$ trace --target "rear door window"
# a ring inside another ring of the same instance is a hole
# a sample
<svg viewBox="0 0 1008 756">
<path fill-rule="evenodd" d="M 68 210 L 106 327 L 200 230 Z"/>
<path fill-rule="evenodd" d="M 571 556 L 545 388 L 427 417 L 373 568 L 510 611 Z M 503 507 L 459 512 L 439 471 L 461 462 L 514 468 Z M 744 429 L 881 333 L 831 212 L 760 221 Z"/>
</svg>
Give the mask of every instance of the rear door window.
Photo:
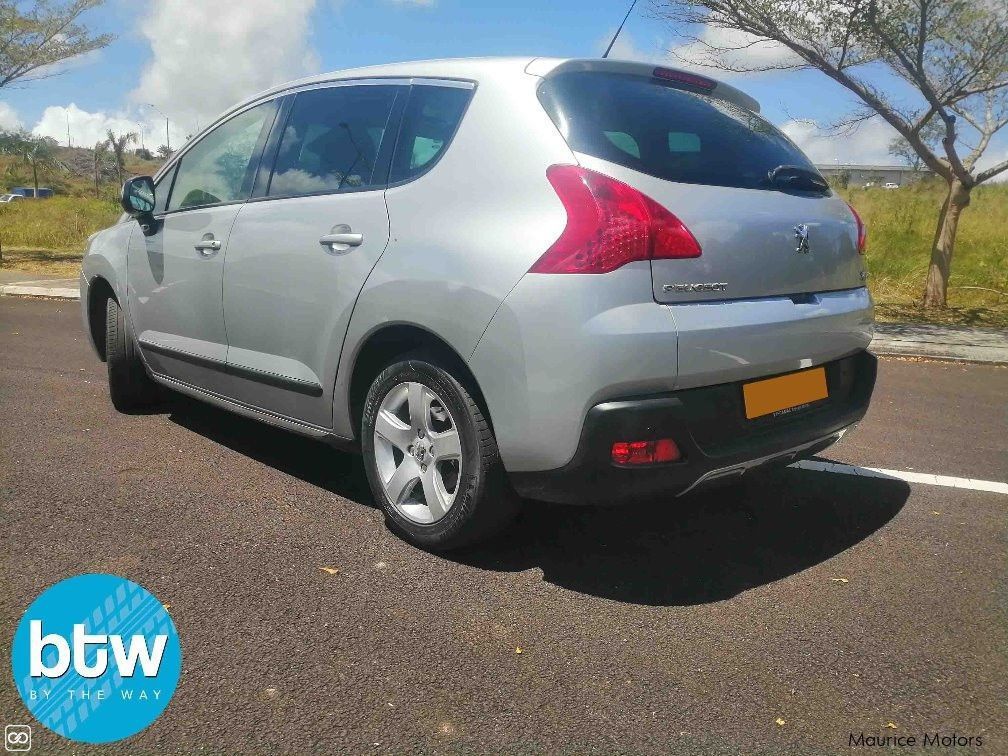
<svg viewBox="0 0 1008 756">
<path fill-rule="evenodd" d="M 414 179 L 431 168 L 442 156 L 455 134 L 472 94 L 472 89 L 468 87 L 425 85 L 412 86 L 410 98 L 404 113 L 397 147 L 394 155 L 389 184 L 401 183 Z"/>
<path fill-rule="evenodd" d="M 270 197 L 281 197 L 373 189 L 385 186 L 384 172 L 380 167 L 381 148 L 389 128 L 389 120 L 397 94 L 401 88 L 394 85 L 353 85 L 315 89 L 297 93 L 281 138 L 268 191 Z"/>
<path fill-rule="evenodd" d="M 741 106 L 715 97 L 679 88 L 661 80 L 635 75 L 598 72 L 569 72 L 550 77 L 540 87 L 539 98 L 573 150 L 670 181 L 769 190 L 768 172 L 781 165 L 793 165 L 816 171 L 808 159 L 781 131 L 757 114 Z"/>
</svg>

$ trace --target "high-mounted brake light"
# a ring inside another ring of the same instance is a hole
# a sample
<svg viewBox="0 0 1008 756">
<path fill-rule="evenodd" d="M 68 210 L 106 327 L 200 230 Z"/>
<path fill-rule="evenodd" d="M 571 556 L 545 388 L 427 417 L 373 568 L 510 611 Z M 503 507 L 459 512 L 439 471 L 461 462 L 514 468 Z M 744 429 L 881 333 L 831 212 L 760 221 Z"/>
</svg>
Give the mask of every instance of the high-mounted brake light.
<svg viewBox="0 0 1008 756">
<path fill-rule="evenodd" d="M 633 261 L 656 259 L 694 258 L 701 256 L 701 249 L 696 239 L 681 221 L 654 200 L 635 189 L 611 177 L 573 165 L 553 165 L 546 172 L 567 213 L 567 224 L 560 237 L 529 270 L 534 273 L 607 273 Z"/>
<path fill-rule="evenodd" d="M 717 82 L 708 78 L 686 72 L 660 67 L 653 69 L 653 76 L 663 80 L 683 84 L 705 90 L 712 90 L 716 86 Z"/>
<path fill-rule="evenodd" d="M 853 216 L 856 223 L 857 233 L 857 250 L 859 254 L 864 254 L 866 250 L 867 231 L 866 227 L 861 218 L 853 206 L 848 203 L 848 206 Z"/>
</svg>

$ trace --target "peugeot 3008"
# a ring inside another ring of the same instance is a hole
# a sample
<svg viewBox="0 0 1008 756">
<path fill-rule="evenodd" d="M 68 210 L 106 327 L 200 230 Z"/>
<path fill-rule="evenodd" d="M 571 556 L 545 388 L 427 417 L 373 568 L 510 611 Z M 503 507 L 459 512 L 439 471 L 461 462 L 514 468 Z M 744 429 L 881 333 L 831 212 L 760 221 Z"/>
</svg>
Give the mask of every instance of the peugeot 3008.
<svg viewBox="0 0 1008 756">
<path fill-rule="evenodd" d="M 621 61 L 529 58 L 418 62 L 331 73 L 276 87 L 230 109 L 170 159 L 155 177 L 134 177 L 123 187 L 124 216 L 89 241 L 81 279 L 83 319 L 98 355 L 107 362 L 111 402 L 122 411 L 150 402 L 162 386 L 297 433 L 360 449 L 371 488 L 395 533 L 427 549 L 449 549 L 473 542 L 506 524 L 521 497 L 547 501 L 605 503 L 675 495 L 764 466 L 812 455 L 833 443 L 866 412 L 875 379 L 875 360 L 868 352 L 874 309 L 864 282 L 865 228 L 796 146 L 760 115 L 758 102 L 725 83 L 675 69 Z"/>
</svg>

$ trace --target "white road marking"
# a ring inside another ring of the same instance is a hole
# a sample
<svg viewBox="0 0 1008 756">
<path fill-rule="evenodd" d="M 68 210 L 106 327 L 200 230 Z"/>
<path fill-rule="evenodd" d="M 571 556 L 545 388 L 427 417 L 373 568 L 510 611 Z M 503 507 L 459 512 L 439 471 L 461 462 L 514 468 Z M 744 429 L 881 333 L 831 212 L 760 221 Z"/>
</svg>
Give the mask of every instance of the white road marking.
<svg viewBox="0 0 1008 756">
<path fill-rule="evenodd" d="M 1008 483 L 922 473 L 856 466 L 847 464 L 813 460 L 801 460 L 789 466 L 794 468 L 868 477 L 898 479 L 907 482 L 991 492 L 1008 495 Z"/>
</svg>

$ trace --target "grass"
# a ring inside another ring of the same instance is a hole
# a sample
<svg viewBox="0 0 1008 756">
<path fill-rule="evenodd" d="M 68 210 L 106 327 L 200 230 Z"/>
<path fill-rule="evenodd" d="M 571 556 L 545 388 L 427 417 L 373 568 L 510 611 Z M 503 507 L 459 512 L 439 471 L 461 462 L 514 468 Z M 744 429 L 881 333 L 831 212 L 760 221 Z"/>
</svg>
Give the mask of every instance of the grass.
<svg viewBox="0 0 1008 756">
<path fill-rule="evenodd" d="M 87 238 L 96 231 L 111 225 L 121 213 L 117 200 L 118 184 L 111 179 L 101 185 L 99 198 L 95 197 L 86 151 L 63 149 L 60 158 L 76 167 L 71 173 L 57 172 L 40 176 L 40 185 L 56 189 L 57 196 L 48 200 L 20 200 L 0 205 L 0 245 L 3 269 L 71 277 L 77 276 Z M 25 166 L 9 155 L 0 155 L 0 187 L 31 186 L 32 182 Z M 160 164 L 129 156 L 126 165 L 129 175 L 152 174 Z"/>
<path fill-rule="evenodd" d="M 941 185 L 907 186 L 898 190 L 852 189 L 840 192 L 858 210 L 869 229 L 868 252 L 869 286 L 875 300 L 879 320 L 895 322 L 923 322 L 1008 328 L 1008 184 L 981 186 L 973 192 L 972 203 L 963 213 L 959 226 L 948 299 L 949 309 L 942 311 L 924 310 L 920 305 L 938 212 L 944 196 Z M 62 196 L 43 201 L 23 201 L 0 205 L 0 244 L 3 248 L 3 267 L 30 272 L 76 276 L 88 235 L 113 223 L 121 211 L 111 195 L 96 200 L 81 190 L 74 196 Z"/>
<path fill-rule="evenodd" d="M 36 248 L 41 250 L 74 251 L 82 252 L 88 237 L 98 229 L 111 225 L 122 211 L 116 202 L 106 199 L 99 199 L 72 197 L 55 197 L 48 200 L 18 200 L 0 205 L 0 242 L 5 248 Z"/>
<path fill-rule="evenodd" d="M 980 186 L 973 191 L 970 205 L 962 214 L 958 230 L 948 294 L 948 309 L 943 311 L 925 310 L 920 306 L 929 263 L 930 250 L 944 193 L 942 187 L 931 184 L 886 191 L 878 188 L 845 190 L 840 193 L 856 208 L 868 227 L 868 247 L 866 261 L 869 272 L 869 286 L 876 303 L 878 320 L 894 322 L 926 322 L 951 325 L 956 324 L 1008 328 L 1008 184 Z"/>
</svg>

